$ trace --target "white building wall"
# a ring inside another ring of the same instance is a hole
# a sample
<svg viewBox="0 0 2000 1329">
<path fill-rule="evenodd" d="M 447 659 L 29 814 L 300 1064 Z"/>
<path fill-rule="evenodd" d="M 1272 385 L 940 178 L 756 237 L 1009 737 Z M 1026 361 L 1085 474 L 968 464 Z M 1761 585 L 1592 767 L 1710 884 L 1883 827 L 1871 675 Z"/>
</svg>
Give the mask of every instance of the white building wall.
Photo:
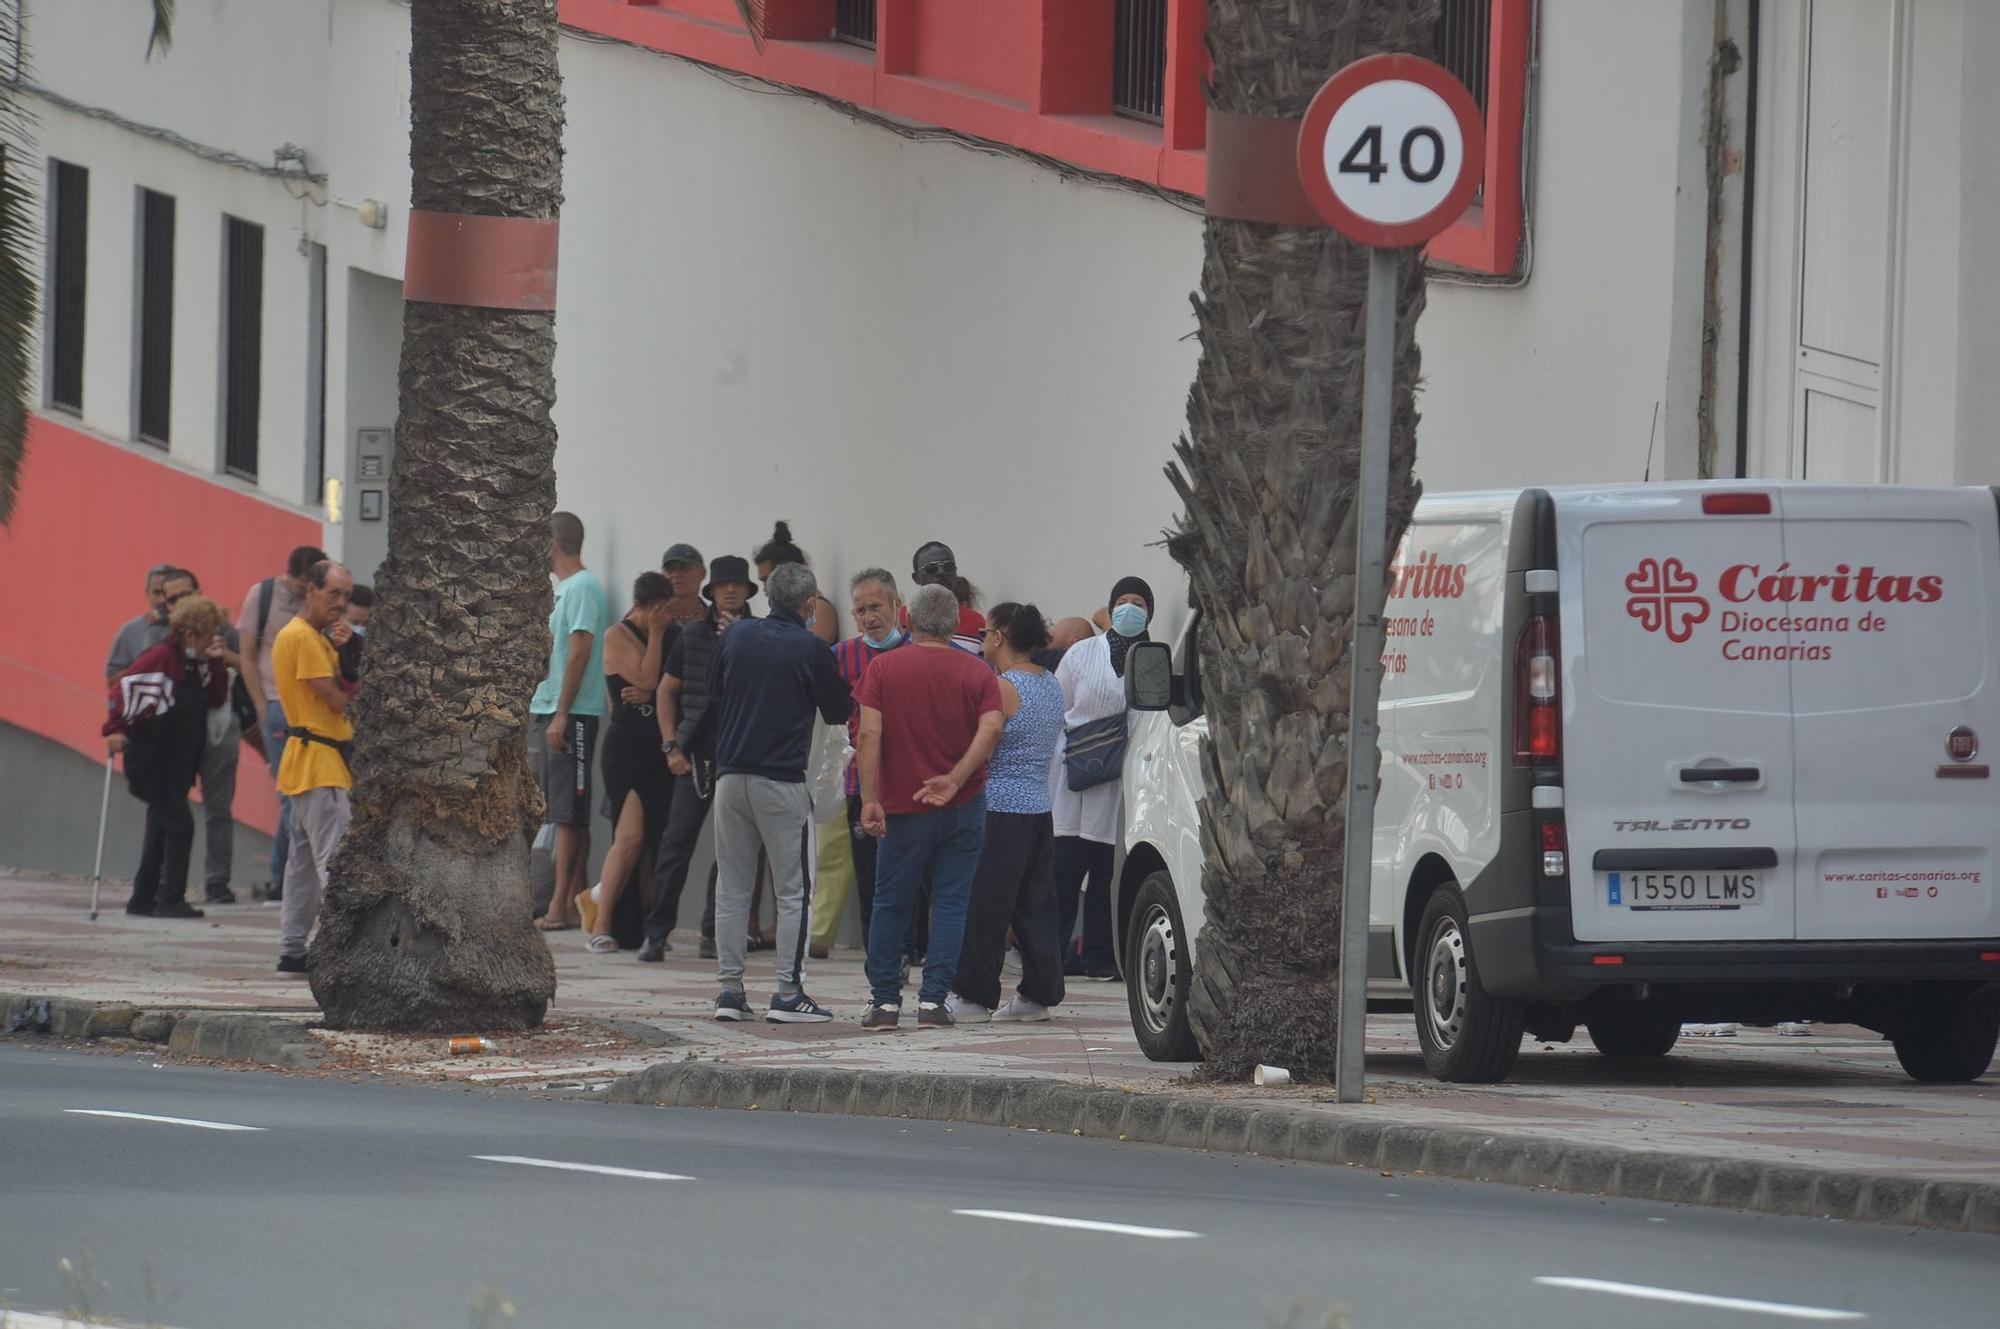
<svg viewBox="0 0 2000 1329">
<path fill-rule="evenodd" d="M 783 516 L 830 582 L 877 561 L 902 574 L 919 541 L 946 538 L 989 598 L 1033 598 L 1051 613 L 1089 610 L 1121 573 L 1142 572 L 1170 602 L 1179 579 L 1157 542 L 1175 507 L 1160 471 L 1180 430 L 1196 353 L 1187 296 L 1200 274 L 1201 218 L 1166 201 L 945 143 L 915 143 L 805 99 L 745 88 L 682 61 L 570 35 L 563 46 L 568 122 L 558 351 L 559 501 L 590 524 L 589 558 L 619 591 L 674 539 L 746 555 Z M 371 562 L 382 531 L 360 531 L 349 467 L 355 429 L 382 424 L 398 327 L 382 281 L 399 279 L 407 208 L 407 6 L 394 0 L 211 0 L 182 5 L 172 54 L 144 62 L 144 0 L 29 0 L 39 81 L 67 96 L 262 162 L 289 141 L 329 180 L 315 198 L 101 121 L 40 104 L 44 148 L 93 171 L 85 423 L 113 439 L 131 437 L 136 185 L 179 199 L 173 457 L 204 472 L 218 469 L 221 215 L 233 212 L 267 227 L 261 486 L 281 502 L 306 502 L 307 241 L 327 245 L 328 469 L 348 497 L 328 547 Z M 1431 489 L 1639 478 L 1692 475 L 1702 284 L 1699 116 L 1715 3 L 1542 0 L 1532 133 L 1534 272 L 1518 290 L 1433 283 L 1425 319 L 1420 474 Z M 1946 187 L 1954 163 L 1984 152 L 1946 218 L 1912 207 L 1910 242 L 1960 259 L 1910 276 L 1910 291 L 1967 291 L 1960 303 L 1912 305 L 1906 321 L 1926 358 L 1905 368 L 1904 478 L 1990 478 L 1992 450 L 1968 442 L 1994 410 L 1990 328 L 1969 293 L 1992 286 L 1997 260 L 1975 243 L 1997 193 L 1985 138 L 1928 138 L 1909 166 L 1913 191 Z M 1954 0 L 1914 0 L 1912 124 L 1991 112 L 1993 94 L 1974 59 L 2000 42 L 2000 15 Z M 362 198 L 389 205 L 385 230 L 359 225 Z"/>
</svg>

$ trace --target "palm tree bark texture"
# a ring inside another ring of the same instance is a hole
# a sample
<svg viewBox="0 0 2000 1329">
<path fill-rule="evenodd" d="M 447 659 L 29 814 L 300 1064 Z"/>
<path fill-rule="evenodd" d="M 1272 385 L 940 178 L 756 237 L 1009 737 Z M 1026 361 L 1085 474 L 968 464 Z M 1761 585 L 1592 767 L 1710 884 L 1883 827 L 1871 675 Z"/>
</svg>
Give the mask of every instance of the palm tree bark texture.
<svg viewBox="0 0 2000 1329">
<path fill-rule="evenodd" d="M 1210 1079 L 1238 1079 L 1262 1062 L 1321 1078 L 1335 1070 L 1342 862 L 1356 553 L 1355 539 L 1368 252 L 1331 231 L 1209 217 L 1202 280 L 1195 304 L 1201 352 L 1176 464 L 1167 473 L 1186 507 L 1168 542 L 1203 613 L 1199 645 L 1210 734 L 1204 753 L 1205 926 L 1198 944 L 1188 1012 Z M 1218 111 L 1299 118 L 1325 79 L 1355 59 L 1382 52 L 1431 53 L 1438 0 L 1211 0 L 1207 43 L 1214 62 L 1210 99 Z M 1420 490 L 1413 473 L 1420 359 L 1413 332 L 1426 298 L 1420 253 L 1405 252 L 1400 271 L 1391 435 L 1389 549 L 1401 539 Z"/>
<path fill-rule="evenodd" d="M 307 973 L 330 1027 L 450 1032 L 533 1028 L 556 991 L 553 961 L 532 920 L 528 849 L 543 806 L 526 751 L 527 704 L 549 658 L 548 517 L 554 501 L 554 314 L 408 301 L 405 307 L 387 561 L 376 579 L 378 597 L 359 705 L 352 822 L 333 869 Z M 411 11 L 412 210 L 512 218 L 555 218 L 560 206 L 562 109 L 556 0 L 416 0 Z"/>
</svg>

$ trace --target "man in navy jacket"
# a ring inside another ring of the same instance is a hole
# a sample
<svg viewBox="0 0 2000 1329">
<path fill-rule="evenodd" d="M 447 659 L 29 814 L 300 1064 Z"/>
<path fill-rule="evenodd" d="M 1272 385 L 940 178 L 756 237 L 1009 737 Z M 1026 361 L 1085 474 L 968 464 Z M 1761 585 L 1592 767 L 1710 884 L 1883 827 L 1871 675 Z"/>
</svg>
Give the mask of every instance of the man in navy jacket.
<svg viewBox="0 0 2000 1329">
<path fill-rule="evenodd" d="M 743 1020 L 751 1017 L 743 982 L 748 912 L 762 847 L 770 864 L 778 917 L 775 988 L 764 1018 L 776 1022 L 826 1022 L 833 1014 L 813 1001 L 802 988 L 816 842 L 814 808 L 805 777 L 817 716 L 831 724 L 844 723 L 852 708 L 851 692 L 825 643 L 806 627 L 818 591 L 815 577 L 803 564 L 783 564 L 771 572 L 764 589 L 771 609 L 767 618 L 740 621 L 720 641 L 712 685 L 716 719 L 716 782 L 714 805 L 717 863 L 716 930 L 720 992 L 715 1010 L 717 1020 Z"/>
</svg>

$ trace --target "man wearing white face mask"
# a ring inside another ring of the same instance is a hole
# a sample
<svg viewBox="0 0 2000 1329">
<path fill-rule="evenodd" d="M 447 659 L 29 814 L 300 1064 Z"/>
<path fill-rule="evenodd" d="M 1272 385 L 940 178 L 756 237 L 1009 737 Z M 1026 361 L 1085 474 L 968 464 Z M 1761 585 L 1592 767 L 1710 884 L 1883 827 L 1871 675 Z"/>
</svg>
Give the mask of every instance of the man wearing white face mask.
<svg viewBox="0 0 2000 1329">
<path fill-rule="evenodd" d="M 850 891 L 859 895 L 862 937 L 867 938 L 873 902 L 877 841 L 861 830 L 861 803 L 857 769 L 851 760 L 845 775 L 846 812 L 819 827 L 819 869 L 811 911 L 810 956 L 826 959 L 840 926 Z M 870 663 L 880 655 L 908 644 L 908 634 L 899 626 L 904 609 L 893 574 L 882 568 L 867 568 L 850 578 L 852 614 L 857 634 L 831 646 L 838 671 L 852 689 L 858 689 Z M 858 749 L 859 707 L 848 720 L 849 744 Z"/>
<path fill-rule="evenodd" d="M 1113 587 L 1108 602 L 1110 631 L 1076 644 L 1064 653 L 1055 674 L 1065 696 L 1064 736 L 1051 770 L 1057 938 L 1065 951 L 1065 973 L 1105 981 L 1116 978 L 1110 907 L 1111 879 L 1118 831 L 1127 718 L 1123 675 L 1126 658 L 1133 643 L 1145 640 L 1155 601 L 1150 586 L 1140 577 L 1125 577 Z M 1081 892 L 1084 921 L 1080 947 L 1070 948 Z"/>
</svg>

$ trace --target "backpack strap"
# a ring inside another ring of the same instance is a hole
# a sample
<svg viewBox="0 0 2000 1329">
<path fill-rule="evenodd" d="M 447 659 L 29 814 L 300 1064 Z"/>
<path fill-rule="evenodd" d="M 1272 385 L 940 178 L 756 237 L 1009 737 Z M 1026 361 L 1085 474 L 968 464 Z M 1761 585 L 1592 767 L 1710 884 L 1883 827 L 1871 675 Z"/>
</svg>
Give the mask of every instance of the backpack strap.
<svg viewBox="0 0 2000 1329">
<path fill-rule="evenodd" d="M 264 643 L 269 614 L 273 598 L 275 578 L 270 576 L 262 581 L 259 591 L 258 632 L 257 632 L 260 649 Z"/>
</svg>

